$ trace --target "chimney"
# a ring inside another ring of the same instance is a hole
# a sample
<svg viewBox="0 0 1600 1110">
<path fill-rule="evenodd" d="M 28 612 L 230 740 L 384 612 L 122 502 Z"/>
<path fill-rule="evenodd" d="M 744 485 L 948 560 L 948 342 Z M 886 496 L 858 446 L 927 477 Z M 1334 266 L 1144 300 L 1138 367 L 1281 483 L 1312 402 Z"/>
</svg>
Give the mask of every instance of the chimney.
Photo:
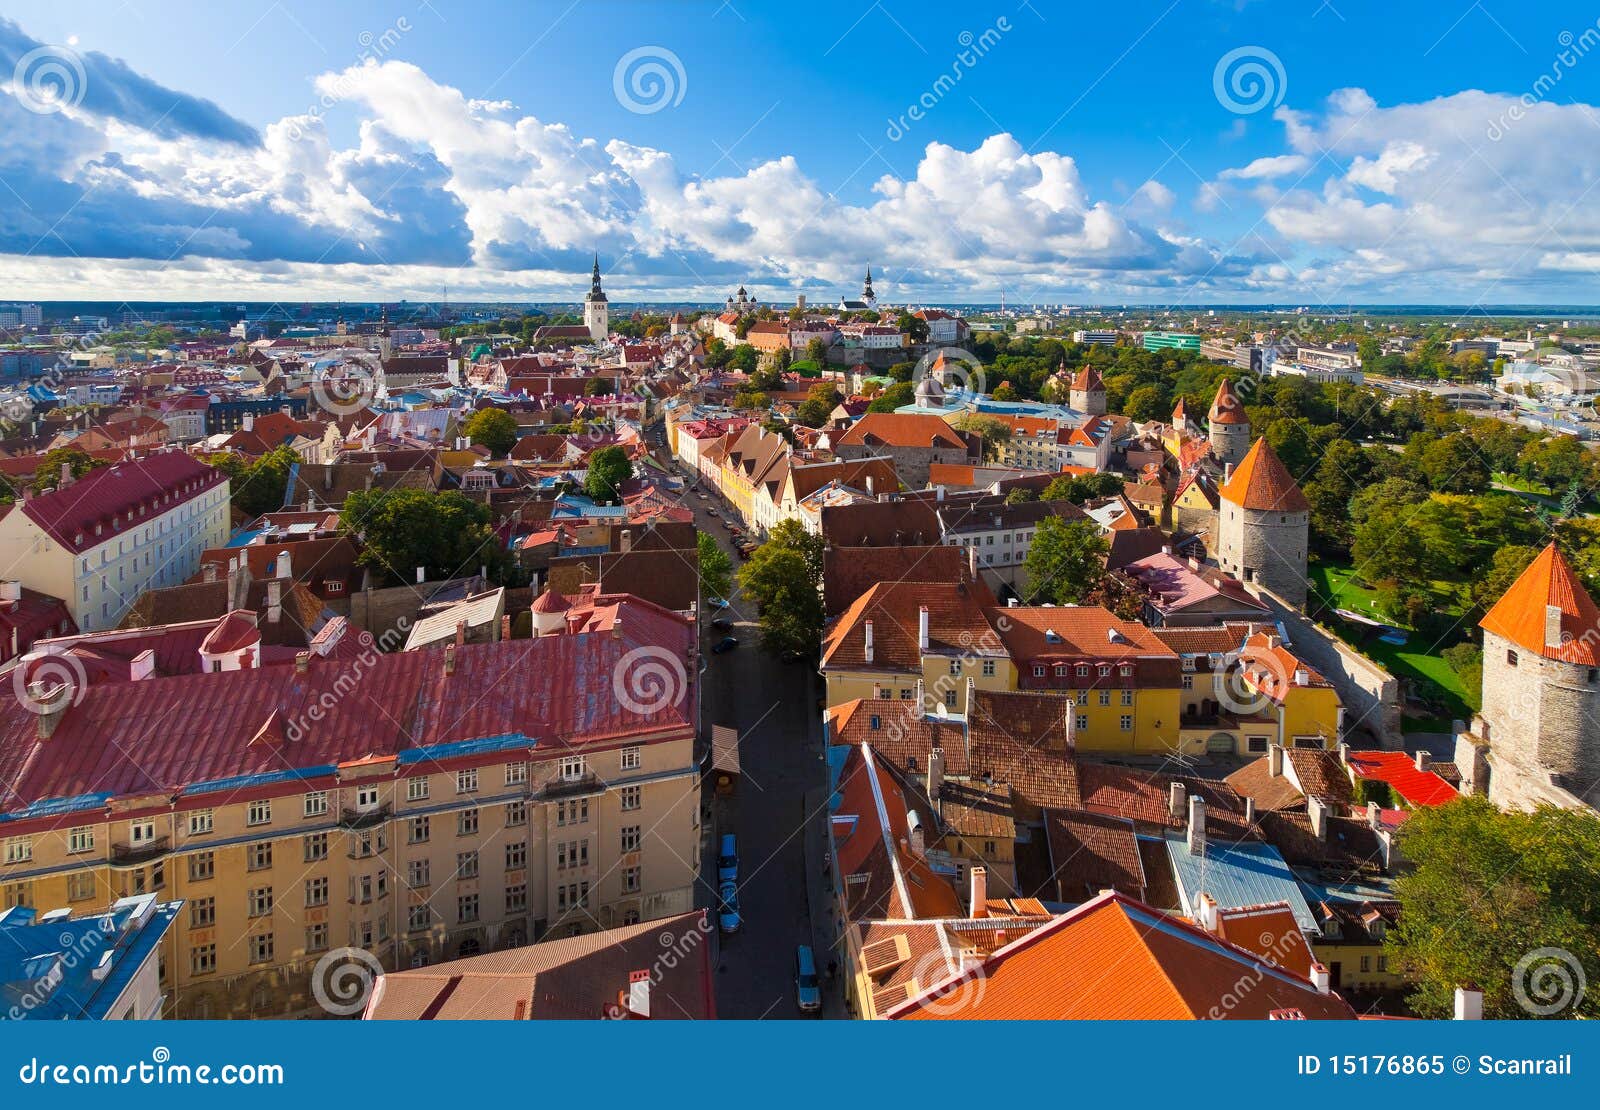
<svg viewBox="0 0 1600 1110">
<path fill-rule="evenodd" d="M 865 482 L 866 492 L 870 495 L 875 495 L 875 478 L 871 475 L 866 475 Z"/>
<path fill-rule="evenodd" d="M 1349 743 L 1341 742 L 1337 748 L 1340 765 L 1348 768 L 1349 761 L 1350 749 Z"/>
<path fill-rule="evenodd" d="M 1375 801 L 1369 801 L 1367 805 L 1366 812 L 1367 821 L 1370 828 L 1376 830 L 1381 828 L 1381 810 L 1379 804 Z"/>
<path fill-rule="evenodd" d="M 1483 996 L 1481 990 L 1458 986 L 1454 992 L 1453 1020 L 1461 1020 L 1478 1021 L 1483 1020 Z"/>
<path fill-rule="evenodd" d="M 71 683 L 63 682 L 48 685 L 40 680 L 28 685 L 28 700 L 36 713 L 36 735 L 40 742 L 49 740 L 74 699 L 75 688 Z"/>
<path fill-rule="evenodd" d="M 935 487 L 936 495 L 936 502 L 942 502 L 945 500 L 945 496 L 946 490 L 944 484 L 940 484 Z"/>
<path fill-rule="evenodd" d="M 466 640 L 467 623 L 464 619 L 456 623 L 455 630 L 455 644 L 458 648 L 464 645 Z"/>
<path fill-rule="evenodd" d="M 243 417 L 243 421 L 242 430 L 246 432 L 253 431 L 254 415 L 250 413 L 246 413 Z"/>
<path fill-rule="evenodd" d="M 60 466 L 58 485 L 58 489 L 66 489 L 72 484 L 73 480 L 70 463 L 66 462 L 62 462 Z"/>
<path fill-rule="evenodd" d="M 451 676 L 454 674 L 456 665 L 456 646 L 453 642 L 445 646 L 443 662 L 444 672 L 446 676 Z"/>
<path fill-rule="evenodd" d="M 282 609 L 282 594 L 283 580 L 274 578 L 267 581 L 267 621 L 273 625 L 280 621 Z"/>
<path fill-rule="evenodd" d="M 1253 797 L 1247 796 L 1244 800 L 1244 817 L 1247 825 L 1253 825 L 1255 822 L 1255 801 Z"/>
<path fill-rule="evenodd" d="M 500 640 L 505 641 L 512 639 L 511 628 L 511 617 L 508 615 L 503 615 L 500 624 Z"/>
<path fill-rule="evenodd" d="M 1417 771 L 1422 772 L 1429 771 L 1431 763 L 1431 753 L 1426 750 L 1418 750 L 1415 754 L 1415 767 Z"/>
<path fill-rule="evenodd" d="M 1326 840 L 1328 831 L 1328 808 L 1321 798 L 1313 796 L 1307 799 L 1307 814 L 1310 822 L 1313 835 L 1320 840 Z"/>
<path fill-rule="evenodd" d="M 1170 787 L 1169 802 L 1169 815 L 1175 819 L 1183 819 L 1186 807 L 1186 788 L 1183 782 L 1173 782 Z"/>
<path fill-rule="evenodd" d="M 927 773 L 927 792 L 930 799 L 937 803 L 940 797 L 944 775 L 945 760 L 942 746 L 933 746 L 929 753 Z"/>
<path fill-rule="evenodd" d="M 987 916 L 987 872 L 986 867 L 976 866 L 970 870 L 969 915 L 974 918 L 982 918 Z"/>
<path fill-rule="evenodd" d="M 276 573 L 275 577 L 286 580 L 292 580 L 292 558 L 289 550 L 285 549 L 279 552 L 275 560 Z"/>
<path fill-rule="evenodd" d="M 1283 772 L 1284 750 L 1282 746 L 1276 743 L 1270 743 L 1267 753 L 1269 777 L 1274 778 L 1282 776 Z"/>
<path fill-rule="evenodd" d="M 137 681 L 145 680 L 153 676 L 155 668 L 155 657 L 152 649 L 145 649 L 132 658 L 130 662 L 130 681 Z"/>
<path fill-rule="evenodd" d="M 874 660 L 874 646 L 873 623 L 870 619 L 864 622 L 864 662 L 871 665 Z"/>
<path fill-rule="evenodd" d="M 916 680 L 915 695 L 915 701 L 919 715 L 923 715 L 928 712 L 928 708 L 926 704 L 926 696 L 924 679 L 920 677 Z"/>
<path fill-rule="evenodd" d="M 629 553 L 632 547 L 633 537 L 631 529 L 624 529 L 621 531 L 619 545 L 620 553 Z"/>
<path fill-rule="evenodd" d="M 306 675 L 309 671 L 311 653 L 307 651 L 301 651 L 296 654 L 294 663 L 296 673 L 300 675 Z"/>
<path fill-rule="evenodd" d="M 650 1015 L 651 977 L 649 970 L 635 970 L 629 975 L 628 1008 L 635 1017 L 648 1019 Z"/>
<path fill-rule="evenodd" d="M 1296 686 L 1304 687 L 1309 684 L 1309 671 L 1304 668 L 1297 668 L 1294 673 L 1293 679 Z"/>
<path fill-rule="evenodd" d="M 929 633 L 930 619 L 929 608 L 925 605 L 919 608 L 918 642 L 920 653 L 926 653 L 929 649 Z"/>
<path fill-rule="evenodd" d="M 1311 982 L 1318 992 L 1325 995 L 1330 993 L 1330 973 L 1326 966 L 1318 962 L 1313 962 L 1311 970 Z"/>
<path fill-rule="evenodd" d="M 214 563 L 208 562 L 202 568 L 203 582 L 210 583 L 217 581 L 218 577 L 218 566 Z"/>
<path fill-rule="evenodd" d="M 1206 835 L 1205 825 L 1206 821 L 1206 809 L 1203 797 L 1197 795 L 1189 797 L 1189 807 L 1187 837 L 1188 852 L 1193 855 L 1204 855 Z"/>
<path fill-rule="evenodd" d="M 1199 900 L 1197 925 L 1209 932 L 1215 933 L 1219 930 L 1218 911 L 1218 906 L 1215 899 L 1209 893 L 1201 892 Z"/>
<path fill-rule="evenodd" d="M 1545 621 L 1544 642 L 1546 647 L 1560 647 L 1563 643 L 1561 626 L 1563 613 L 1562 608 L 1557 605 L 1545 605 Z"/>
<path fill-rule="evenodd" d="M 418 584 L 424 584 L 426 581 L 426 569 L 423 565 L 416 568 L 416 580 Z"/>
</svg>

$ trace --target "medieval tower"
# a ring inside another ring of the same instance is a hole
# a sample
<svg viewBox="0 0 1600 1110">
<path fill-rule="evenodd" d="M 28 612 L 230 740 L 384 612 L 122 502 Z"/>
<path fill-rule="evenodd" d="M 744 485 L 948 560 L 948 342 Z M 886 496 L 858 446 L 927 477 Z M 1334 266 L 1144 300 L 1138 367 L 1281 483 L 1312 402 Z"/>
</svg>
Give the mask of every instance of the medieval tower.
<svg viewBox="0 0 1600 1110">
<path fill-rule="evenodd" d="M 1301 490 L 1264 438 L 1258 439 L 1219 490 L 1216 557 L 1221 568 L 1250 587 L 1265 587 L 1293 606 L 1303 606 L 1307 596 L 1307 553 L 1310 506 Z"/>
<path fill-rule="evenodd" d="M 1085 366 L 1072 380 L 1069 392 L 1069 407 L 1090 416 L 1101 416 L 1107 414 L 1107 401 L 1105 389 L 1100 373 L 1091 366 Z"/>
<path fill-rule="evenodd" d="M 1208 434 L 1213 456 L 1225 466 L 1238 466 L 1243 460 L 1251 447 L 1250 424 L 1243 405 L 1227 379 L 1222 378 L 1208 416 Z"/>
<path fill-rule="evenodd" d="M 584 306 L 584 324 L 588 329 L 591 339 L 596 343 L 605 341 L 609 334 L 609 311 L 607 298 L 601 287 L 601 277 L 596 253 L 592 271 L 591 288 L 585 299 Z"/>
</svg>

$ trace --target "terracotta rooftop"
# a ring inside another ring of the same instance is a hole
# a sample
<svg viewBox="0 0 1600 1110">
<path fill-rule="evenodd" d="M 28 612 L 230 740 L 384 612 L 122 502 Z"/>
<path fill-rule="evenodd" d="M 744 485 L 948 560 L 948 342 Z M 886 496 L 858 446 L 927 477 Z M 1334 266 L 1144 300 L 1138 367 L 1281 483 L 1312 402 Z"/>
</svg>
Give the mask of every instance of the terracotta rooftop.
<svg viewBox="0 0 1600 1110">
<path fill-rule="evenodd" d="M 1597 641 L 1600 637 L 1600 611 L 1553 541 L 1542 551 L 1482 619 L 1479 626 L 1525 649 L 1551 659 L 1592 667 L 1597 666 Z"/>
<path fill-rule="evenodd" d="M 836 446 L 881 446 L 908 448 L 939 448 L 965 450 L 968 443 L 941 417 L 933 414 L 869 412 L 838 439 Z"/>
<path fill-rule="evenodd" d="M 1218 491 L 1223 500 L 1250 510 L 1284 512 L 1308 512 L 1309 504 L 1297 484 L 1264 438 L 1258 438 L 1246 456 Z"/>
<path fill-rule="evenodd" d="M 1249 420 L 1243 405 L 1226 377 L 1219 382 L 1217 392 L 1209 412 L 1209 421 L 1213 424 L 1248 424 Z"/>
<path fill-rule="evenodd" d="M 832 617 L 848 608 L 864 593 L 880 582 L 917 581 L 953 582 L 961 579 L 966 561 L 963 550 L 955 545 L 934 544 L 911 546 L 863 547 L 827 546 L 823 554 L 823 593 L 826 615 Z"/>
</svg>

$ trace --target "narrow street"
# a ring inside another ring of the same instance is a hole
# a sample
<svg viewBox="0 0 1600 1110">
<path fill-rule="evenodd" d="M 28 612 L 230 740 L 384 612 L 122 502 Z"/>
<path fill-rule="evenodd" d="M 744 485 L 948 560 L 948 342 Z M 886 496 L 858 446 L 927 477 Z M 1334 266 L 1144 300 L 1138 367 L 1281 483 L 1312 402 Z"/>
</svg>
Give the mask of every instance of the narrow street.
<svg viewBox="0 0 1600 1110">
<path fill-rule="evenodd" d="M 813 918 L 825 920 L 828 909 L 821 869 L 824 816 L 818 809 L 824 786 L 819 678 L 810 662 L 784 663 L 761 649 L 756 615 L 734 588 L 727 610 L 706 612 L 706 647 L 731 634 L 740 641 L 736 649 L 717 655 L 706 653 L 702 685 L 705 729 L 722 724 L 739 730 L 742 775 L 730 796 L 717 797 L 708 780 L 705 801 L 713 816 L 706 828 L 699 903 L 716 912 L 718 842 L 722 834 L 733 833 L 737 841 L 739 932 L 720 936 L 716 991 L 719 1017 L 747 1019 L 803 1017 L 796 1005 L 795 960 L 798 945 L 812 944 L 825 999 L 824 1016 L 843 1016 L 837 985 L 826 982 L 828 930 L 813 930 Z M 697 528 L 715 536 L 736 569 L 742 565 L 725 526 L 725 507 L 713 492 L 704 501 L 691 492 L 684 503 L 694 508 Z M 709 627 L 718 615 L 734 622 L 731 633 Z M 814 865 L 807 867 L 808 845 Z"/>
</svg>

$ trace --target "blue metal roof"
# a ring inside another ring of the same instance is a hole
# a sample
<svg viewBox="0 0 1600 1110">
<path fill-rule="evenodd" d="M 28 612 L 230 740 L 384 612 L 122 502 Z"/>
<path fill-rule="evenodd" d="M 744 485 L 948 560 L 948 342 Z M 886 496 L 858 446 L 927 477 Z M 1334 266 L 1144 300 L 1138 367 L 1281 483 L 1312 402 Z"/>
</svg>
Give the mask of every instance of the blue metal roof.
<svg viewBox="0 0 1600 1110">
<path fill-rule="evenodd" d="M 107 912 L 75 918 L 63 910 L 40 915 L 31 909 L 13 908 L 0 913 L 0 968 L 0 1017 L 16 1020 L 106 1019 L 115 1016 L 112 1011 L 139 971 L 154 957 L 157 946 L 176 920 L 182 900 L 158 904 L 153 893 L 118 900 Z M 139 1019 L 153 1015 L 132 1014 Z"/>
<path fill-rule="evenodd" d="M 1194 918 L 1198 917 L 1200 894 L 1209 894 L 1220 910 L 1286 901 L 1302 931 L 1319 936 L 1320 930 L 1300 885 L 1286 861 L 1274 846 L 1246 840 L 1231 844 L 1208 841 L 1202 854 L 1190 854 L 1183 833 L 1168 833 L 1165 841 L 1185 913 Z"/>
<path fill-rule="evenodd" d="M 181 793 L 187 796 L 264 785 L 279 782 L 310 779 L 332 775 L 336 772 L 336 767 L 331 765 L 248 774 L 193 784 L 184 788 Z"/>
<path fill-rule="evenodd" d="M 518 748 L 531 748 L 536 746 L 536 741 L 522 733 L 512 733 L 420 748 L 406 749 L 396 755 L 397 764 L 405 765 L 426 760 L 437 761 L 454 757 Z"/>
<path fill-rule="evenodd" d="M 60 798 L 44 799 L 36 801 L 24 808 L 0 815 L 0 822 L 47 816 L 63 813 L 103 807 L 112 795 L 108 793 L 94 793 Z"/>
</svg>

